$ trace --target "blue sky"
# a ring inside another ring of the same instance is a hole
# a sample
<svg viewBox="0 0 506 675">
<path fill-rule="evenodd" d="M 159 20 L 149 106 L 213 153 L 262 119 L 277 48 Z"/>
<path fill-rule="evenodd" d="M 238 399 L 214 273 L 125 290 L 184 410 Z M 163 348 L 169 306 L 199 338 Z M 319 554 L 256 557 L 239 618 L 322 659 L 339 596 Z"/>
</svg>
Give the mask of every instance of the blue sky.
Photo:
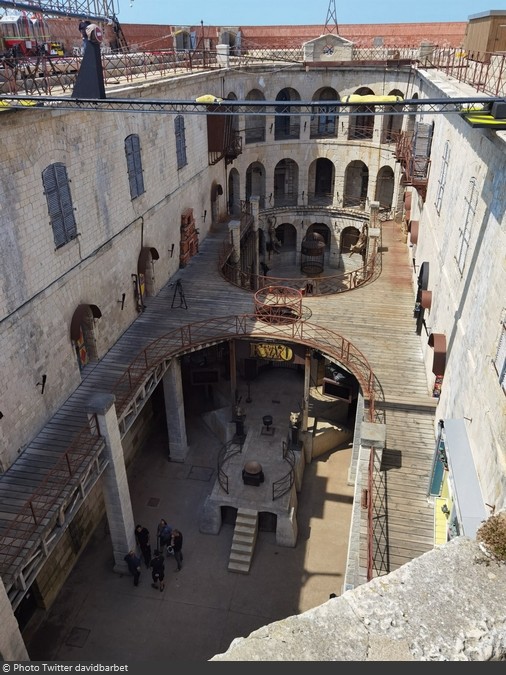
<svg viewBox="0 0 506 675">
<path fill-rule="evenodd" d="M 320 25 L 325 24 L 329 7 L 329 0 L 317 0 L 306 2 L 299 0 L 253 0 L 247 3 L 236 0 L 199 0 L 171 2 L 167 0 L 115 0 L 119 9 L 117 15 L 120 23 L 132 23 L 178 25 L 200 25 L 201 21 L 206 25 Z M 470 16 L 493 10 L 506 10 L 505 0 L 501 0 L 491 5 L 487 0 L 420 0 L 416 3 L 405 0 L 387 0 L 381 3 L 377 0 L 362 0 L 358 3 L 336 1 L 335 7 L 338 24 L 397 23 L 442 22 L 467 22 Z M 333 1 L 330 6 L 332 11 L 334 7 Z"/>
</svg>

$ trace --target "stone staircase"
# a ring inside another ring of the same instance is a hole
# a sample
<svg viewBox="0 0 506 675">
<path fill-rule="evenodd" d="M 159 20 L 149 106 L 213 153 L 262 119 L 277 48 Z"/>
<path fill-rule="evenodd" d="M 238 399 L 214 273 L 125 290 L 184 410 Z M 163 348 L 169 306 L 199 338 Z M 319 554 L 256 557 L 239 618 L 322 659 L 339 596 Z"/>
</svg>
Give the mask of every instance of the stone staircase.
<svg viewBox="0 0 506 675">
<path fill-rule="evenodd" d="M 236 520 L 229 561 L 228 570 L 232 572 L 245 574 L 249 573 L 258 530 L 258 512 L 250 509 L 239 508 L 237 512 Z"/>
</svg>

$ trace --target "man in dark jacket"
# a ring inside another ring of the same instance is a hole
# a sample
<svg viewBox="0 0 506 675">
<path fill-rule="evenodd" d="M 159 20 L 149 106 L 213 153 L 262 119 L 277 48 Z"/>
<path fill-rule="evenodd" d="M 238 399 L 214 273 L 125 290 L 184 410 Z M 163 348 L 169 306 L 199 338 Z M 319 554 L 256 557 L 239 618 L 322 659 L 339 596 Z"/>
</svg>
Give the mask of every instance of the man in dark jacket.
<svg viewBox="0 0 506 675">
<path fill-rule="evenodd" d="M 182 533 L 179 530 L 175 529 L 172 531 L 171 544 L 173 549 L 173 553 L 177 564 L 177 570 L 175 571 L 180 571 L 182 567 L 183 555 L 182 553 L 183 537 Z"/>
<path fill-rule="evenodd" d="M 135 533 L 136 539 L 143 556 L 145 563 L 146 567 L 149 568 L 151 560 L 151 555 L 150 534 L 148 529 L 138 524 L 135 529 Z"/>
<path fill-rule="evenodd" d="M 165 570 L 164 565 L 164 557 L 162 553 L 157 549 L 154 552 L 154 556 L 151 561 L 150 565 L 152 569 L 152 578 L 153 580 L 152 587 L 163 591 L 165 586 L 164 579 L 164 574 Z"/>
<path fill-rule="evenodd" d="M 133 580 L 134 586 L 138 586 L 140 577 L 141 566 L 141 562 L 134 551 L 132 549 L 124 558 L 130 572 L 133 576 Z"/>
</svg>

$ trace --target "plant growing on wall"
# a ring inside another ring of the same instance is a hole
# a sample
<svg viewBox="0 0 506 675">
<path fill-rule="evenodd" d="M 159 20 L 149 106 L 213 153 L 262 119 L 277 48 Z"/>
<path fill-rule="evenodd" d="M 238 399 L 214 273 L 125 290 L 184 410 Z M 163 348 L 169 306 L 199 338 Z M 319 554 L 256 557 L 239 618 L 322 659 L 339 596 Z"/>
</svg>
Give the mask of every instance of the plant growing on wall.
<svg viewBox="0 0 506 675">
<path fill-rule="evenodd" d="M 488 518 L 477 531 L 477 540 L 485 551 L 488 554 L 499 560 L 506 562 L 506 510 L 499 513 Z"/>
</svg>

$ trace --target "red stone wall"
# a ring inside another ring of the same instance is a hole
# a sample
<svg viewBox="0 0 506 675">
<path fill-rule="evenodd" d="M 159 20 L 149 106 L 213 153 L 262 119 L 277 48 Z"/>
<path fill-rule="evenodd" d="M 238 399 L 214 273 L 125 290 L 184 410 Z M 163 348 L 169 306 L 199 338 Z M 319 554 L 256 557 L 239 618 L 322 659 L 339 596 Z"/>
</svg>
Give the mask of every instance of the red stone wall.
<svg viewBox="0 0 506 675">
<path fill-rule="evenodd" d="M 339 26 L 339 35 L 361 46 L 373 47 L 375 38 L 382 38 L 383 43 L 376 46 L 397 47 L 418 47 L 424 40 L 440 46 L 458 47 L 462 46 L 468 22 L 459 23 L 373 24 L 351 24 Z M 244 44 L 266 47 L 299 46 L 304 42 L 326 33 L 325 25 L 312 25 L 288 26 L 241 26 L 236 28 L 241 31 Z M 173 49 L 171 33 L 178 28 L 168 25 L 150 25 L 122 24 L 121 27 L 129 47 L 141 50 Z M 79 19 L 57 18 L 47 20 L 54 39 L 64 43 L 67 53 L 71 53 L 73 47 L 81 47 L 81 36 L 78 29 Z M 212 47 L 217 44 L 220 31 L 220 26 L 188 26 L 188 30 L 195 31 L 199 38 L 203 35 L 210 38 Z M 104 33 L 104 43 L 109 45 L 115 37 L 110 26 L 102 26 Z"/>
</svg>

